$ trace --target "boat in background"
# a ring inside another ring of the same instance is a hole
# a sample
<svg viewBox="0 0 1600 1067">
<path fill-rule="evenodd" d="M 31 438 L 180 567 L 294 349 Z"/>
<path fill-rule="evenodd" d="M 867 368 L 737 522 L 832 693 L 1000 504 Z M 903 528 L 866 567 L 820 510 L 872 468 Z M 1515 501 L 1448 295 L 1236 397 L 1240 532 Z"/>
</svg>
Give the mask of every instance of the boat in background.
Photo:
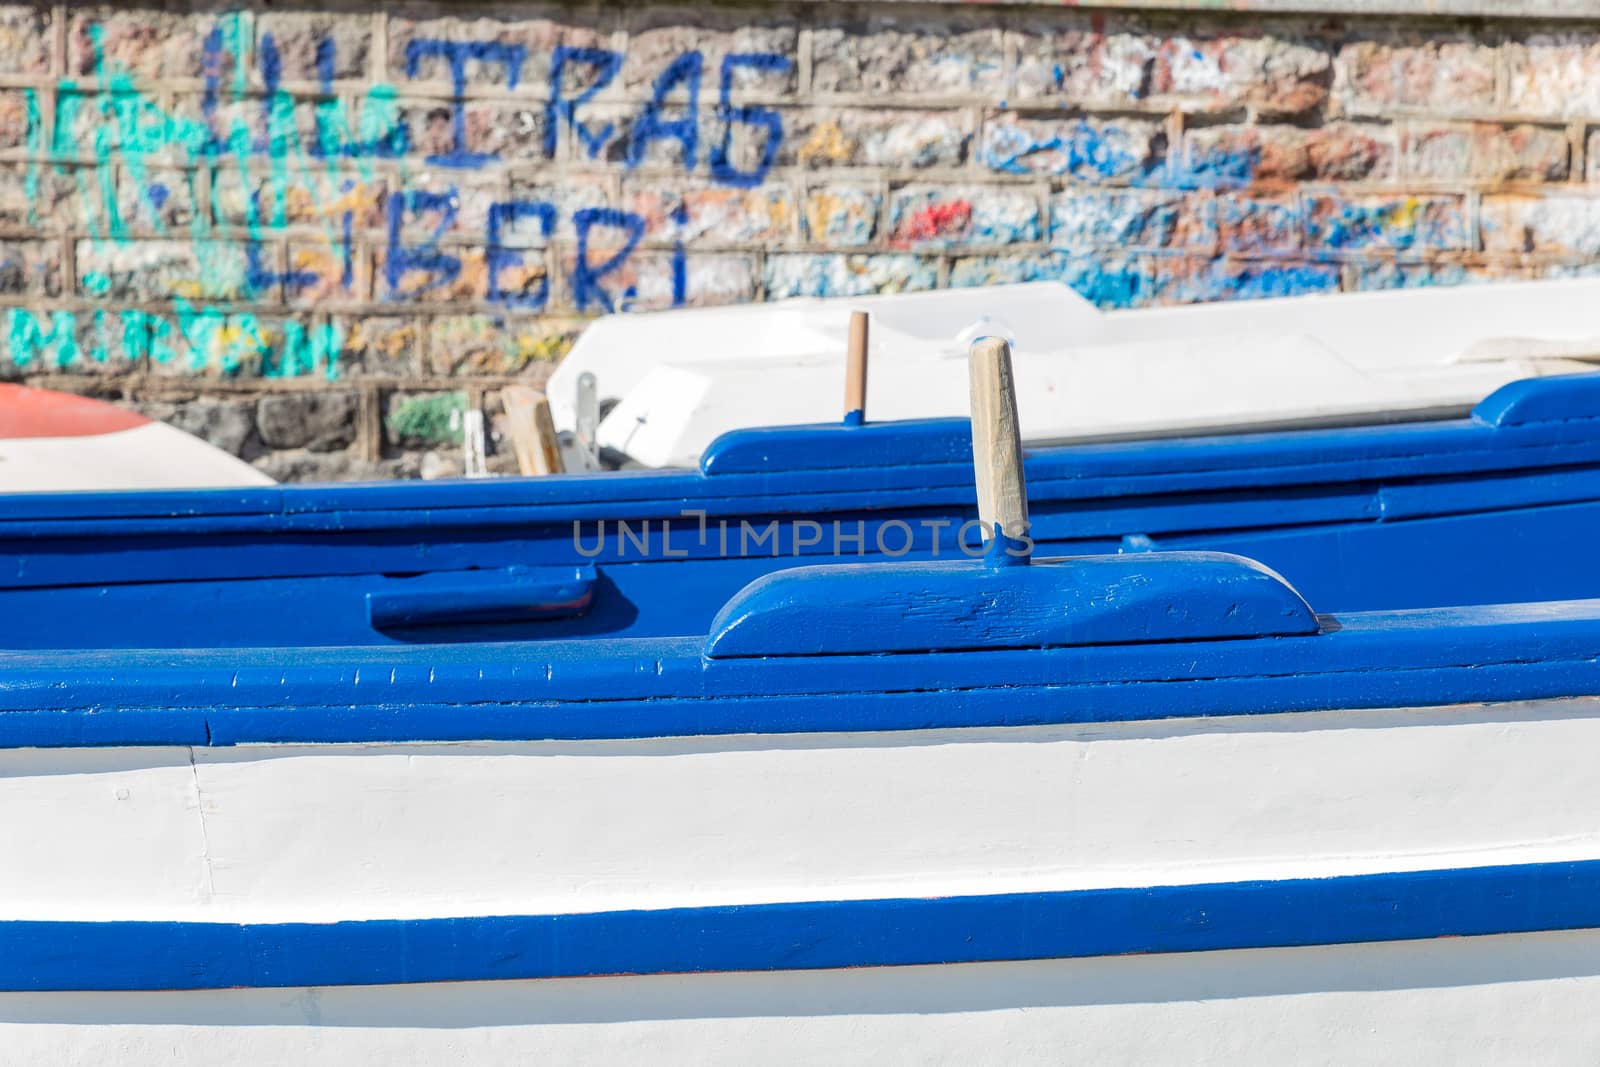
<svg viewBox="0 0 1600 1067">
<path fill-rule="evenodd" d="M 376 644 L 666 636 L 701 631 L 739 588 L 778 569 L 879 559 L 959 559 L 977 545 L 969 421 L 955 419 L 739 431 L 718 441 L 695 471 L 651 471 L 449 482 L 15 496 L 0 505 L 0 647 L 54 648 Z M 1544 546 L 1586 543 L 1600 518 L 1600 373 L 1519 381 L 1497 391 L 1465 418 L 1378 426 L 1040 448 L 1026 454 L 1035 541 L 1042 553 L 1079 554 L 1184 549 L 1225 550 L 1258 559 L 1285 576 L 1325 611 L 1347 611 L 1600 596 L 1600 553 L 1567 552 L 1555 568 Z"/>
<path fill-rule="evenodd" d="M 170 1061 L 173 1047 L 226 1047 L 240 1060 L 467 1058 L 480 1063 L 661 1058 L 739 1062 L 991 1060 L 1064 1049 L 1119 1063 L 1175 1050 L 1272 1063 L 1339 1051 L 1522 1049 L 1580 1063 L 1600 1036 L 1600 850 L 1593 753 L 1600 744 L 1600 600 L 1322 615 L 1269 568 L 1230 553 L 1160 552 L 1039 560 L 995 533 L 982 559 L 813 566 L 769 575 L 736 592 L 708 625 L 667 637 L 478 645 L 0 653 L 0 806 L 28 815 L 0 823 L 0 1037 L 19 1059 Z M 974 430 L 982 523 L 1007 534 L 1026 521 L 1015 425 Z M 1559 572 L 1565 555 L 1544 544 L 1533 563 Z"/>
<path fill-rule="evenodd" d="M 873 419 L 946 418 L 966 411 L 964 359 L 967 344 L 982 333 L 1006 336 L 1014 345 L 1023 433 L 1030 443 L 1246 431 L 1292 426 L 1347 425 L 1460 415 L 1495 388 L 1518 378 L 1575 371 L 1600 355 L 1600 334 L 1585 311 L 1600 297 L 1600 279 L 1582 279 L 1353 294 L 1333 294 L 1125 311 L 1100 311 L 1065 285 L 1050 282 L 869 297 L 788 300 L 767 304 L 609 316 L 590 324 L 552 376 L 547 389 L 557 430 L 574 429 L 578 378 L 593 373 L 606 414 L 597 431 L 598 445 L 648 467 L 693 467 L 715 437 L 734 429 L 822 422 L 838 417 L 850 310 L 866 310 L 872 318 L 868 412 Z"/>
<path fill-rule="evenodd" d="M 0 493 L 154 489 L 272 485 L 273 479 L 239 459 L 181 430 L 112 404 L 76 395 L 0 382 Z"/>
</svg>

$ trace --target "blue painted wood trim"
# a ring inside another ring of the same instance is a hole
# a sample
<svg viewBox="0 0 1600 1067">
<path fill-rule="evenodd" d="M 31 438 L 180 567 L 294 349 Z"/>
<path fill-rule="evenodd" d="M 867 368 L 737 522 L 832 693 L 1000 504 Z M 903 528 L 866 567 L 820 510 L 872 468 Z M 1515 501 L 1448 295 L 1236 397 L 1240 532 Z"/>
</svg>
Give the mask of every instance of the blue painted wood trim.
<svg viewBox="0 0 1600 1067">
<path fill-rule="evenodd" d="M 950 653 L 713 659 L 702 656 L 700 637 L 467 645 L 0 653 L 0 747 L 638 738 L 755 733 L 863 732 L 1076 723 L 1384 707 L 1411 707 L 1600 694 L 1600 601 L 1324 616 L 1324 632 L 1316 636 Z"/>
<path fill-rule="evenodd" d="M 936 964 L 1331 945 L 1600 927 L 1600 860 L 1321 878 L 935 898 L 878 899 L 540 915 L 250 925 L 172 922 L 0 922 L 0 988 L 4 990 L 133 990 L 319 986 Z"/>
<path fill-rule="evenodd" d="M 925 504 L 962 505 L 971 499 L 970 464 L 939 451 L 918 461 L 884 468 L 875 452 L 872 465 L 816 470 L 782 468 L 705 477 L 697 472 L 655 471 L 522 480 L 112 493 L 27 494 L 5 497 L 0 513 L 0 534 L 17 538 L 149 532 L 217 533 L 283 529 L 420 528 L 479 525 L 498 511 L 505 523 L 571 519 L 577 508 L 596 507 L 608 515 L 639 515 L 690 501 L 714 515 L 747 512 L 770 506 L 789 511 L 886 505 L 883 492 L 900 492 Z M 1591 403 L 1600 387 L 1600 374 L 1515 382 L 1480 405 L 1474 418 L 1395 425 L 1063 446 L 1030 450 L 1026 472 L 1033 499 L 1078 499 L 1373 478 L 1428 477 L 1529 466 L 1592 463 L 1600 459 L 1599 421 Z M 821 433 L 846 442 L 873 434 L 911 459 L 928 437 L 955 440 L 939 422 L 927 422 L 751 432 L 780 437 Z M 801 442 L 794 454 L 810 454 L 818 442 Z"/>
</svg>

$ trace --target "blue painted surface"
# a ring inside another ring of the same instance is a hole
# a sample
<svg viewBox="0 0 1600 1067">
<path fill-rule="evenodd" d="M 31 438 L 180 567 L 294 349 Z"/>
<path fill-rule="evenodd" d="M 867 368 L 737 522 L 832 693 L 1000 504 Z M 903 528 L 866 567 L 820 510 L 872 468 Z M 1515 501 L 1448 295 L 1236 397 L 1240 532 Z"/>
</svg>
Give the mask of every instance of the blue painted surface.
<svg viewBox="0 0 1600 1067">
<path fill-rule="evenodd" d="M 703 656 L 704 637 L 362 647 L 0 652 L 0 747 L 166 743 L 228 745 L 245 743 L 649 738 L 719 734 L 884 731 L 1073 723 L 1371 707 L 1406 707 L 1600 694 L 1600 601 L 1585 601 L 1323 616 L 1317 635 L 1008 650 L 717 658 Z"/>
<path fill-rule="evenodd" d="M 251 988 L 888 966 L 1311 946 L 1600 927 L 1600 860 L 1435 870 L 1326 878 L 950 897 L 852 900 L 566 914 L 250 925 L 168 922 L 0 922 L 0 990 L 123 990 Z"/>
<path fill-rule="evenodd" d="M 964 420 L 748 431 L 718 441 L 698 472 L 654 472 L 478 482 L 10 497 L 0 510 L 0 648 L 382 643 L 706 635 L 713 617 L 743 585 L 782 568 L 880 558 L 958 560 L 976 542 L 969 434 Z M 1549 543 L 1587 544 L 1600 521 L 1600 374 L 1515 383 L 1482 403 L 1473 417 L 1428 423 L 1035 449 L 1026 460 L 1035 541 L 1046 555 L 1114 553 L 1125 545 L 1236 552 L 1286 575 L 1321 612 L 1600 596 L 1600 564 L 1588 553 L 1549 553 Z M 582 567 L 597 573 L 587 611 L 559 619 L 429 621 L 419 626 L 372 625 L 367 598 L 414 577 L 485 588 L 510 567 Z"/>
<path fill-rule="evenodd" d="M 1177 552 L 1048 560 L 1017 566 L 981 565 L 973 561 L 888 562 L 840 567 L 801 567 L 766 576 L 740 591 L 713 620 L 705 651 L 711 657 L 778 656 L 1073 646 L 1316 634 L 1319 622 L 1305 601 L 1277 575 L 1248 559 L 1216 553 Z"/>
<path fill-rule="evenodd" d="M 592 604 L 597 579 L 593 567 L 564 567 L 530 568 L 513 566 L 502 570 L 449 572 L 385 579 L 383 587 L 366 593 L 369 622 L 375 629 L 414 626 L 509 622 L 581 616 Z"/>
</svg>

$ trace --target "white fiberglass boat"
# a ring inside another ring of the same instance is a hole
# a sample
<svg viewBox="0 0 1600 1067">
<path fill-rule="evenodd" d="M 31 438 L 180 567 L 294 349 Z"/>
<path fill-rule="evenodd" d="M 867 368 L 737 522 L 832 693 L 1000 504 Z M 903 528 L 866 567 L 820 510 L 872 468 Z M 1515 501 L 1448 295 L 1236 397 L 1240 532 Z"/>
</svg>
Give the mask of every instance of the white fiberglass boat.
<svg viewBox="0 0 1600 1067">
<path fill-rule="evenodd" d="M 693 466 L 715 437 L 733 429 L 836 421 L 840 417 L 849 311 L 860 308 L 872 316 L 867 416 L 873 420 L 959 416 L 966 411 L 965 347 L 979 334 L 997 334 L 1013 340 L 1023 434 L 1030 443 L 1378 422 L 1461 414 L 1492 390 L 1514 379 L 1579 370 L 1600 348 L 1591 310 L 1600 294 L 1600 279 L 1332 295 L 1128 311 L 1101 312 L 1063 284 L 1043 283 L 848 299 L 802 299 L 760 305 L 611 316 L 591 324 L 552 377 L 547 391 L 558 430 L 574 429 L 578 376 L 594 373 L 602 401 L 617 401 L 599 427 L 598 443 L 648 466 Z"/>
<path fill-rule="evenodd" d="M 223 487 L 273 484 L 272 479 L 243 461 L 183 431 L 108 403 L 76 395 L 0 383 L 0 492 L 14 492 Z"/>
</svg>

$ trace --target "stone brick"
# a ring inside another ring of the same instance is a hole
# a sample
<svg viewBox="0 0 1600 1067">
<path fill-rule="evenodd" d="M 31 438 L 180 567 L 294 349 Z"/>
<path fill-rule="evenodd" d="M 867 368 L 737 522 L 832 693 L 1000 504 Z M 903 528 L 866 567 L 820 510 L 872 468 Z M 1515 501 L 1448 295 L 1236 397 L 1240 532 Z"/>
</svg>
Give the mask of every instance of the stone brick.
<svg viewBox="0 0 1600 1067">
<path fill-rule="evenodd" d="M 1447 114 L 1491 108 L 1495 91 L 1495 48 L 1465 35 L 1406 32 L 1381 33 L 1344 44 L 1335 60 L 1335 99 L 1345 111 L 1360 114 L 1382 114 L 1397 109 L 1427 109 Z"/>
<path fill-rule="evenodd" d="M 1148 95 L 1155 100 L 1169 100 L 1200 111 L 1249 105 L 1269 114 L 1296 114 L 1320 108 L 1326 102 L 1332 77 L 1332 54 L 1327 44 L 1278 27 L 1238 32 L 1220 28 L 1202 29 L 1198 34 L 1165 37 L 1157 47 L 1148 80 Z"/>
<path fill-rule="evenodd" d="M 229 400 L 201 396 L 187 399 L 184 403 L 146 404 L 139 405 L 146 415 L 156 418 L 205 441 L 233 455 L 249 459 L 261 452 L 261 443 L 255 432 L 254 412 L 255 404 L 248 400 Z"/>
<path fill-rule="evenodd" d="M 798 237 L 798 214 L 791 191 L 783 185 L 768 185 L 755 189 L 727 188 L 694 181 L 653 182 L 641 179 L 624 181 L 622 207 L 646 220 L 646 240 L 657 242 L 680 241 L 687 243 L 760 243 L 768 245 L 785 245 Z"/>
<path fill-rule="evenodd" d="M 1160 41 L 1128 18 L 1113 16 L 1094 17 L 1053 12 L 1047 14 L 1025 13 L 1006 34 L 1008 47 L 1017 55 L 1011 98 L 1018 102 L 1067 100 L 1082 106 L 1126 106 L 1148 96 L 1148 87 Z"/>
<path fill-rule="evenodd" d="M 1539 33 L 1505 45 L 1504 52 L 1507 75 L 1507 105 L 1518 113 L 1556 117 L 1592 115 L 1600 109 L 1600 35 L 1593 32 Z"/>
<path fill-rule="evenodd" d="M 1217 223 L 1222 252 L 1226 255 L 1277 255 L 1292 252 L 1299 248 L 1303 220 L 1298 199 L 1292 194 L 1268 197 L 1255 197 L 1238 194 L 1224 194 L 1217 197 Z"/>
<path fill-rule="evenodd" d="M 1060 100 L 1077 106 L 1123 107 L 1145 103 L 1164 103 L 1195 111 L 1249 105 L 1271 113 L 1298 113 L 1320 106 L 1326 98 L 1332 56 L 1326 44 L 1286 25 L 1257 25 L 1239 30 L 1201 23 L 1191 35 L 1171 35 L 1143 18 L 1108 16 L 1026 16 L 1010 37 L 1018 57 L 1013 99 L 1023 103 Z"/>
<path fill-rule="evenodd" d="M 1570 146 L 1564 129 L 1523 124 L 1511 126 L 1485 123 L 1411 127 L 1402 136 L 1408 177 L 1449 180 L 1510 181 L 1565 181 L 1570 171 Z"/>
<path fill-rule="evenodd" d="M 436 269 L 418 266 L 403 270 L 396 276 L 391 276 L 388 267 L 389 250 L 381 249 L 375 255 L 376 285 L 380 299 L 401 302 L 451 303 L 462 301 L 533 301 L 545 290 L 548 278 L 545 257 L 532 253 L 518 256 L 519 262 L 502 263 L 496 274 L 494 295 L 489 290 L 489 263 L 486 250 L 478 247 L 446 245 L 437 247 L 438 254 L 454 265 L 454 269 L 441 265 Z"/>
<path fill-rule="evenodd" d="M 463 104 L 466 150 L 472 154 L 492 157 L 504 163 L 546 159 L 545 143 L 547 126 L 545 109 L 541 107 L 488 101 Z"/>
<path fill-rule="evenodd" d="M 356 98 L 353 105 L 343 97 L 324 98 L 301 104 L 296 113 L 308 118 L 295 120 L 304 124 L 300 146 L 312 170 L 343 161 L 368 161 L 396 157 L 413 150 L 419 133 L 413 126 L 431 123 L 430 110 L 442 106 L 437 102 L 408 105 L 397 98 L 391 88 L 379 84 Z M 453 139 L 447 137 L 441 141 L 447 152 L 453 145 Z"/>
<path fill-rule="evenodd" d="M 1097 190 L 1069 189 L 1051 197 L 1050 245 L 1054 248 L 1072 252 L 1086 252 L 1101 249 L 1127 249 L 1197 253 L 1214 251 L 1217 243 L 1216 205 L 1208 196 L 1145 190 Z"/>
<path fill-rule="evenodd" d="M 95 93 L 63 92 L 57 94 L 52 150 L 57 157 L 102 161 L 114 159 L 125 164 L 182 165 L 204 156 L 209 137 L 206 126 L 165 110 L 155 98 L 140 92 Z"/>
<path fill-rule="evenodd" d="M 491 204 L 507 199 L 505 186 L 498 173 L 466 173 L 439 168 L 407 175 L 404 185 L 404 199 L 401 220 L 401 235 L 408 243 L 455 236 L 484 240 Z M 389 210 L 396 211 L 396 205 L 391 204 Z"/>
<path fill-rule="evenodd" d="M 426 101 L 407 99 L 400 103 L 400 119 L 408 133 L 410 154 L 432 160 L 464 160 L 455 173 L 469 173 L 483 165 L 481 157 L 505 163 L 545 160 L 547 122 L 544 104 L 473 100 L 458 104 L 442 100 Z M 454 111 L 459 107 L 462 113 L 461 142 L 457 143 Z"/>
<path fill-rule="evenodd" d="M 331 172 L 321 169 L 263 167 L 244 172 L 232 167 L 217 169 L 210 194 L 214 221 L 224 225 L 273 229 L 285 226 L 313 226 L 331 235 L 342 235 L 348 214 L 351 228 L 356 231 L 383 227 L 385 220 L 386 189 L 382 178 L 354 173 Z"/>
<path fill-rule="evenodd" d="M 27 146 L 30 132 L 34 125 L 33 114 L 36 108 L 33 97 L 29 91 L 17 90 L 0 90 L 0 150 Z M 34 135 L 42 137 L 42 129 Z"/>
<path fill-rule="evenodd" d="M 689 167 L 689 148 L 677 137 L 653 137 L 639 149 L 633 143 L 633 131 L 641 112 L 636 106 L 602 106 L 585 109 L 582 120 L 585 133 L 580 133 L 563 123 L 558 157 L 583 163 L 592 160 L 603 161 L 618 170 L 652 169 L 679 173 L 707 166 L 714 145 L 719 145 L 723 127 L 713 120 L 713 112 L 703 107 L 696 117 L 694 141 L 694 168 Z M 753 141 L 744 149 L 752 164 L 761 158 L 765 137 L 758 143 Z M 663 121 L 687 120 L 687 112 L 662 115 Z"/>
<path fill-rule="evenodd" d="M 1587 132 L 1585 147 L 1585 180 L 1592 183 L 1600 180 L 1600 128 L 1592 128 Z"/>
<path fill-rule="evenodd" d="M 277 58 L 277 74 L 280 81 L 319 83 L 323 80 L 318 61 L 320 54 L 327 54 L 331 60 L 329 72 L 335 80 L 364 79 L 368 76 L 371 45 L 371 20 L 363 15 L 267 11 L 255 16 L 256 52 L 263 60 L 252 74 L 258 83 L 262 83 L 264 67 L 268 66 L 265 57 L 275 50 Z"/>
<path fill-rule="evenodd" d="M 1322 194 L 1306 196 L 1304 210 L 1309 244 L 1334 251 L 1389 250 L 1396 252 L 1465 249 L 1469 238 L 1465 204 L 1461 197 L 1426 195 L 1353 195 Z"/>
<path fill-rule="evenodd" d="M 1338 290 L 1341 279 L 1338 264 L 1287 262 L 1243 262 L 1224 260 L 1171 258 L 1153 262 L 1155 303 L 1170 304 L 1285 297 Z"/>
<path fill-rule="evenodd" d="M 284 450 L 264 453 L 251 461 L 254 467 L 280 483 L 300 483 L 304 484 L 425 478 L 429 476 L 424 470 L 425 461 L 439 456 L 436 452 L 406 453 L 374 462 L 358 458 L 347 452 L 315 453 L 304 450 Z M 459 474 L 459 459 L 456 463 Z"/>
<path fill-rule="evenodd" d="M 932 289 L 937 281 L 937 266 L 934 260 L 904 254 L 820 254 L 786 253 L 766 257 L 764 280 L 768 299 L 798 296 L 855 296 L 867 294 Z"/>
<path fill-rule="evenodd" d="M 451 85 L 450 63 L 442 56 L 419 58 L 414 76 L 408 73 L 407 53 L 413 42 L 428 40 L 460 44 L 491 43 L 522 49 L 525 59 L 516 70 L 518 88 L 541 96 L 548 90 L 551 77 L 551 59 L 557 46 L 576 48 L 606 48 L 610 42 L 609 31 L 593 24 L 594 20 L 581 9 L 570 9 L 552 5 L 518 4 L 515 11 L 453 14 L 445 17 L 415 18 L 408 12 L 390 16 L 388 27 L 389 45 L 388 64 L 390 81 L 399 85 L 429 81 L 448 89 Z M 464 75 L 468 86 L 506 86 L 512 77 L 504 63 L 467 60 Z M 579 93 L 592 78 L 593 70 L 571 63 L 564 72 L 565 94 L 568 100 Z"/>
<path fill-rule="evenodd" d="M 290 241 L 287 248 L 287 276 L 285 300 L 294 306 L 316 308 L 332 303 L 366 301 L 372 294 L 372 256 L 359 246 L 348 247 L 338 240 Z"/>
<path fill-rule="evenodd" d="M 1360 291 L 1407 289 L 1526 279 L 1527 271 L 1522 268 L 1493 263 L 1425 262 L 1402 263 L 1391 260 L 1361 261 L 1353 265 L 1354 288 Z"/>
<path fill-rule="evenodd" d="M 1480 226 L 1484 250 L 1491 252 L 1523 253 L 1530 252 L 1573 254 L 1591 256 L 1600 255 L 1600 197 L 1585 195 L 1498 195 L 1484 197 L 1480 210 Z"/>
<path fill-rule="evenodd" d="M 463 414 L 466 408 L 466 396 L 461 391 L 447 392 L 395 392 L 386 397 L 384 421 L 386 441 L 391 445 L 404 447 L 429 446 L 460 446 L 463 438 Z"/>
<path fill-rule="evenodd" d="M 1004 91 L 1003 39 L 994 19 L 950 9 L 910 9 L 870 15 L 841 25 L 824 25 L 813 30 L 812 89 L 822 93 L 866 93 L 913 103 L 918 97 L 979 94 L 994 95 Z"/>
<path fill-rule="evenodd" d="M 832 109 L 794 113 L 786 116 L 786 138 L 777 158 L 781 164 L 818 168 L 835 166 L 862 165 L 901 169 L 958 166 L 964 162 L 973 134 L 969 119 L 961 112 L 935 111 Z"/>
<path fill-rule="evenodd" d="M 50 70 L 49 44 L 52 38 L 49 7 L 20 3 L 0 3 L 0 73 L 13 74 L 45 74 Z"/>
<path fill-rule="evenodd" d="M 1161 184 L 1184 188 L 1235 188 L 1256 183 L 1276 184 L 1304 180 L 1335 181 L 1377 180 L 1393 176 L 1395 155 L 1392 136 L 1385 128 L 1343 124 L 1311 129 L 1275 125 L 1253 126 L 1229 125 L 1191 129 L 1184 134 L 1182 146 L 1160 178 Z"/>
<path fill-rule="evenodd" d="M 961 288 L 1013 284 L 1046 280 L 1061 280 L 1067 256 L 1061 253 L 1031 251 L 965 256 L 952 260 L 949 276 L 949 287 Z"/>
<path fill-rule="evenodd" d="M 127 301 L 198 300 L 246 300 L 260 297 L 251 281 L 248 257 L 244 243 L 161 239 L 118 243 L 99 240 L 79 240 L 76 251 L 80 290 L 87 296 Z"/>
<path fill-rule="evenodd" d="M 513 375 L 523 373 L 530 364 L 558 359 L 570 346 L 576 332 L 563 324 L 540 319 L 478 315 L 440 316 L 432 321 L 429 366 L 432 373 L 445 376 L 481 375 Z"/>
<path fill-rule="evenodd" d="M 14 295 L 53 296 L 61 293 L 60 243 L 56 241 L 18 240 L 0 241 L 0 294 Z"/>
<path fill-rule="evenodd" d="M 1008 113 L 985 123 L 978 159 L 990 170 L 1013 174 L 1067 176 L 1090 181 L 1134 179 L 1157 168 L 1166 143 L 1159 124 L 1147 120 L 1025 119 Z"/>
<path fill-rule="evenodd" d="M 711 306 L 747 302 L 755 296 L 756 260 L 753 255 L 740 253 L 691 253 L 684 257 L 680 300 L 675 256 L 665 252 L 634 252 L 617 268 L 595 281 L 599 291 L 568 292 L 568 305 L 581 312 L 656 310 L 677 306 Z M 561 259 L 563 276 L 570 280 L 573 276 L 577 252 L 564 249 Z M 590 264 L 603 263 L 611 249 L 590 248 Z"/>
<path fill-rule="evenodd" d="M 139 368 L 146 351 L 146 312 L 131 310 L 68 311 L 13 307 L 0 311 L 0 377 L 17 377 L 27 374 L 50 373 L 119 375 Z"/>
<path fill-rule="evenodd" d="M 707 150 L 708 169 L 725 171 L 726 175 L 717 180 L 730 185 L 753 186 L 765 181 L 768 169 L 783 162 L 782 150 L 786 139 L 782 114 L 777 114 L 779 129 L 775 130 L 758 123 L 714 118 L 701 124 Z M 658 141 L 654 148 L 664 151 L 672 151 Z M 678 157 L 672 156 L 674 166 Z"/>
<path fill-rule="evenodd" d="M 202 77 L 207 40 L 217 33 L 223 71 L 246 70 L 251 64 L 252 16 L 248 13 L 181 13 L 112 7 L 91 8 L 74 11 L 68 19 L 67 64 L 70 75 L 107 77 L 122 75 L 145 79 Z M 0 55 L 6 52 L 0 43 Z"/>
<path fill-rule="evenodd" d="M 554 240 L 574 241 L 575 237 L 574 217 L 581 210 L 611 208 L 615 206 L 608 178 L 594 175 L 575 174 L 564 180 L 552 180 L 548 177 L 537 179 L 512 179 L 509 200 L 524 203 L 551 205 L 555 212 L 554 227 L 547 235 L 542 218 L 530 214 L 524 217 L 503 219 L 497 228 L 499 247 L 542 247 Z"/>
<path fill-rule="evenodd" d="M 918 184 L 895 189 L 889 199 L 889 244 L 897 248 L 933 249 L 956 246 L 1009 244 L 1038 241 L 1041 234 L 1039 195 L 1031 188 L 1019 186 L 959 186 Z"/>
<path fill-rule="evenodd" d="M 799 70 L 797 25 L 791 17 L 758 8 L 724 8 L 712 5 L 665 7 L 637 5 L 627 14 L 627 47 L 620 78 L 623 89 L 635 97 L 650 97 L 659 78 L 681 57 L 692 53 L 701 56 L 701 97 L 708 103 L 716 103 L 724 62 L 728 54 L 773 56 L 786 61 L 786 65 L 773 63 L 766 69 L 753 64 L 736 63 L 728 69 L 731 98 L 737 107 L 743 93 L 769 95 L 794 91 Z M 686 92 L 681 81 L 667 100 L 685 100 Z"/>
<path fill-rule="evenodd" d="M 151 316 L 150 367 L 154 374 L 167 377 L 233 378 L 238 377 L 327 377 L 328 363 L 334 352 L 327 333 L 304 319 L 266 317 L 244 312 L 225 312 L 215 306 L 181 307 L 173 316 Z"/>
<path fill-rule="evenodd" d="M 64 225 L 85 225 L 92 218 L 83 211 L 77 197 L 77 185 L 73 174 L 58 172 L 55 168 L 24 163 L 0 164 L 0 227 L 11 229 L 54 230 Z"/>
<path fill-rule="evenodd" d="M 333 334 L 338 340 L 338 368 L 340 377 L 371 375 L 376 376 L 412 376 L 421 372 L 424 329 L 419 320 L 409 317 L 385 315 L 335 315 L 332 320 Z"/>
<path fill-rule="evenodd" d="M 187 170 L 164 170 L 123 167 L 117 174 L 116 194 L 119 224 L 137 232 L 157 234 L 178 231 L 189 237 L 187 229 L 197 217 L 196 172 Z"/>
<path fill-rule="evenodd" d="M 830 184 L 809 189 L 804 202 L 805 237 L 810 242 L 835 246 L 855 247 L 870 244 L 875 233 L 882 197 L 876 188 L 838 184 Z"/>
<path fill-rule="evenodd" d="M 209 103 L 203 93 L 176 93 L 169 112 L 157 101 L 136 93 L 138 124 L 121 119 L 116 135 L 138 153 L 162 156 L 175 162 L 194 164 L 215 161 L 223 166 L 241 167 L 251 172 L 307 172 L 326 168 L 320 146 L 338 132 L 319 124 L 319 106 L 314 102 L 280 95 L 269 101 L 262 97 L 225 95 L 221 100 Z"/>
<path fill-rule="evenodd" d="M 255 423 L 263 443 L 272 448 L 304 448 L 314 452 L 327 452 L 349 447 L 356 439 L 357 394 L 347 390 L 273 394 L 262 397 L 256 402 Z"/>
</svg>

